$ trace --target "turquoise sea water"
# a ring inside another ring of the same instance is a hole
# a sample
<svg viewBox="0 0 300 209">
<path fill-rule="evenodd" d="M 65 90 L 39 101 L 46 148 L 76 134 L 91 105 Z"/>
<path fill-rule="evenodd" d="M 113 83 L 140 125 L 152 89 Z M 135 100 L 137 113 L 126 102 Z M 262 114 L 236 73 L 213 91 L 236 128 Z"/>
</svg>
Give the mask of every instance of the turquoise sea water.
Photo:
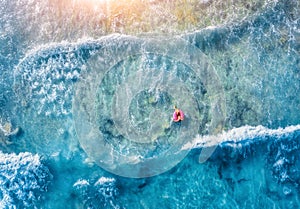
<svg viewBox="0 0 300 209">
<path fill-rule="evenodd" d="M 266 8 L 244 19 L 174 36 L 149 35 L 141 37 L 122 34 L 112 34 L 101 37 L 83 37 L 77 41 L 50 42 L 37 36 L 35 40 L 27 34 L 36 28 L 28 20 L 25 31 L 21 16 L 28 19 L 19 6 L 36 6 L 34 11 L 40 11 L 35 0 L 27 4 L 21 1 L 0 1 L 0 63 L 0 140 L 0 208 L 162 208 L 299 208 L 300 161 L 299 156 L 300 122 L 300 99 L 299 95 L 300 81 L 300 4 L 298 0 L 286 1 L 271 1 Z M 186 112 L 186 121 L 177 127 L 170 120 L 175 103 Z"/>
</svg>

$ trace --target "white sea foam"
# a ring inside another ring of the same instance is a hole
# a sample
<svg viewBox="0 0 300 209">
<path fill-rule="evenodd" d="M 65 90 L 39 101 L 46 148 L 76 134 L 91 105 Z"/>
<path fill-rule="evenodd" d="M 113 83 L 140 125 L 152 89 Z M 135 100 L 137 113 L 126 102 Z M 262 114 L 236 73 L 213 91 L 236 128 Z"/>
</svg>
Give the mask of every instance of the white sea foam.
<svg viewBox="0 0 300 209">
<path fill-rule="evenodd" d="M 261 125 L 258 126 L 243 126 L 238 128 L 234 128 L 228 131 L 224 131 L 221 133 L 217 135 L 215 135 L 197 136 L 194 141 L 194 144 L 190 144 L 189 146 L 193 146 L 195 148 L 207 147 L 216 146 L 224 142 L 239 142 L 245 140 L 250 140 L 256 138 L 263 138 L 269 136 L 281 136 L 300 130 L 300 125 L 298 125 L 288 126 L 284 128 L 272 129 L 267 128 Z"/>
<path fill-rule="evenodd" d="M 80 40 L 78 43 L 73 43 L 73 44 L 65 42 L 61 43 L 56 43 L 45 45 L 30 51 L 15 69 L 14 75 L 15 79 L 14 83 L 14 87 L 21 100 L 25 105 L 28 103 L 34 103 L 38 114 L 55 115 L 66 115 L 70 113 L 70 104 L 72 92 L 72 83 L 80 77 L 80 71 L 79 69 L 82 64 L 82 58 L 79 51 L 82 43 Z"/>
<path fill-rule="evenodd" d="M 79 179 L 78 181 L 74 183 L 73 187 L 81 186 L 90 185 L 88 181 L 84 179 Z"/>
<path fill-rule="evenodd" d="M 93 180 L 80 179 L 76 181 L 73 185 L 74 191 L 83 202 L 89 201 L 90 207 L 95 208 L 93 207 L 100 208 L 120 208 L 120 207 L 116 202 L 116 198 L 118 194 L 118 189 L 116 185 L 116 179 L 102 176 L 98 179 L 94 183 Z"/>
<path fill-rule="evenodd" d="M 10 154 L 5 154 L 0 151 L 0 191 L 1 195 L 0 202 L 0 208 L 36 208 L 36 204 L 42 197 L 43 193 L 47 191 L 47 187 L 52 176 L 47 168 L 41 163 L 39 155 L 34 155 L 27 152 L 18 154 L 18 155 L 14 153 Z"/>
<path fill-rule="evenodd" d="M 114 183 L 115 181 L 116 180 L 112 178 L 102 177 L 100 178 L 99 178 L 97 182 L 96 181 L 95 185 L 102 185 L 106 183 Z"/>
</svg>

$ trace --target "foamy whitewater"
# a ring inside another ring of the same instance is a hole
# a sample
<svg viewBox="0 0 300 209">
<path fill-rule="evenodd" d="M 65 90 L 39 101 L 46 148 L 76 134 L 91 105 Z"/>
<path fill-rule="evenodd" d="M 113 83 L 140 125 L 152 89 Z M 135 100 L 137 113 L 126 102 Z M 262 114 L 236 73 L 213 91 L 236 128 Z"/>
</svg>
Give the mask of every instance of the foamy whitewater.
<svg viewBox="0 0 300 209">
<path fill-rule="evenodd" d="M 298 0 L 264 1 L 250 4 L 245 1 L 242 5 L 252 11 L 241 17 L 236 7 L 218 8 L 217 2 L 206 0 L 201 3 L 212 11 L 225 11 L 218 24 L 202 28 L 194 25 L 185 31 L 179 31 L 180 23 L 173 28 L 155 26 L 158 16 L 147 22 L 133 22 L 130 28 L 125 28 L 125 23 L 116 19 L 110 23 L 115 30 L 111 32 L 97 6 L 86 6 L 97 2 L 88 1 L 83 9 L 86 13 L 77 11 L 77 1 L 72 1 L 69 10 L 63 11 L 64 1 L 25 2 L 17 0 L 9 1 L 0 1 L 0 119 L 0 208 L 59 208 L 71 209 L 78 208 L 154 209 L 161 208 L 231 208 L 300 208 L 299 195 L 300 173 L 300 96 L 300 4 Z M 178 105 L 185 113 L 185 120 L 178 124 L 171 120 L 174 105 Z M 162 15 L 170 25 L 174 26 L 174 16 L 166 17 Z M 152 28 L 153 32 L 139 33 L 146 28 Z M 219 15 L 212 22 L 218 22 Z"/>
</svg>

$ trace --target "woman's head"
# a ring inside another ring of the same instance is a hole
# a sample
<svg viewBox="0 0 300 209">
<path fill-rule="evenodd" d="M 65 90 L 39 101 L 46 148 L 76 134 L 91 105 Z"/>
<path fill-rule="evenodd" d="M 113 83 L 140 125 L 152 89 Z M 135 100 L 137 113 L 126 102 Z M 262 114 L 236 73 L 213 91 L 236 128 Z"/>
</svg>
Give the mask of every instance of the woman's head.
<svg viewBox="0 0 300 209">
<path fill-rule="evenodd" d="M 179 110 L 175 104 L 174 106 L 175 112 L 179 112 Z"/>
</svg>

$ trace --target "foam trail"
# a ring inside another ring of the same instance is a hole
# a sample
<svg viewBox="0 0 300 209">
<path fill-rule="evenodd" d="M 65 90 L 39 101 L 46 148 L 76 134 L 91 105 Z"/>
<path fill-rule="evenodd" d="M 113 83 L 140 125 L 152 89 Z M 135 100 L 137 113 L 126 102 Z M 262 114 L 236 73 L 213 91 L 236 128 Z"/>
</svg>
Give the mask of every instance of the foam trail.
<svg viewBox="0 0 300 209">
<path fill-rule="evenodd" d="M 246 140 L 252 140 L 256 138 L 259 138 L 264 139 L 265 137 L 274 136 L 281 136 L 300 130 L 300 125 L 296 125 L 288 126 L 284 128 L 272 129 L 267 128 L 261 125 L 257 126 L 250 126 L 246 125 L 248 126 L 244 126 L 237 128 L 232 129 L 228 131 L 224 131 L 221 133 L 217 135 L 215 135 L 197 136 L 194 141 L 194 147 L 192 148 L 205 148 L 212 147 L 216 146 L 225 142 L 238 142 Z"/>
</svg>

